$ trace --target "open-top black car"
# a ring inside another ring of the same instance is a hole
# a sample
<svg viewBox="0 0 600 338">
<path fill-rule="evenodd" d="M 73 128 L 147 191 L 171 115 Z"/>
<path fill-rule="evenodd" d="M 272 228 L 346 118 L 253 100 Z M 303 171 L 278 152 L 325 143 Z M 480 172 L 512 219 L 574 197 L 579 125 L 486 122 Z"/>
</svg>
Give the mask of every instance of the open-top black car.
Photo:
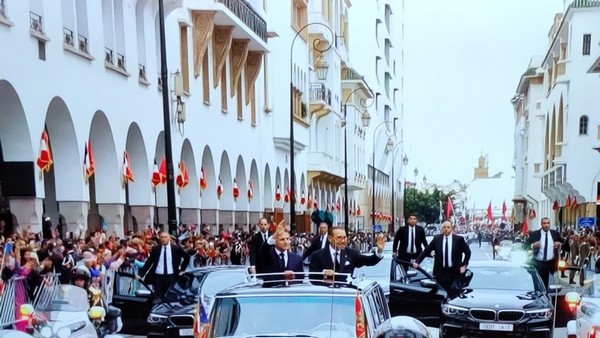
<svg viewBox="0 0 600 338">
<path fill-rule="evenodd" d="M 246 281 L 247 268 L 240 266 L 209 266 L 186 271 L 170 286 L 160 303 L 155 300 L 150 287 L 141 281 L 137 281 L 132 274 L 118 272 L 115 279 L 115 286 L 112 304 L 122 310 L 123 332 L 146 335 L 150 337 L 163 337 L 167 335 L 173 337 L 192 337 L 193 315 L 199 297 L 204 297 L 204 304 L 212 305 L 212 299 L 217 292 L 228 287 Z"/>
<path fill-rule="evenodd" d="M 423 318 L 430 323 L 437 318 L 440 326 L 440 337 L 460 337 L 464 335 L 472 337 L 506 336 L 517 337 L 551 337 L 554 307 L 548 293 L 554 293 L 560 288 L 553 286 L 547 291 L 534 267 L 519 265 L 507 262 L 489 261 L 479 261 L 470 263 L 469 269 L 472 273 L 472 279 L 457 297 L 448 299 L 446 291 L 439 286 L 428 273 L 422 270 L 417 274 L 411 271 L 407 272 L 399 265 L 393 269 L 392 278 L 396 278 L 390 283 L 390 310 L 393 315 L 411 313 L 418 318 Z"/>
</svg>

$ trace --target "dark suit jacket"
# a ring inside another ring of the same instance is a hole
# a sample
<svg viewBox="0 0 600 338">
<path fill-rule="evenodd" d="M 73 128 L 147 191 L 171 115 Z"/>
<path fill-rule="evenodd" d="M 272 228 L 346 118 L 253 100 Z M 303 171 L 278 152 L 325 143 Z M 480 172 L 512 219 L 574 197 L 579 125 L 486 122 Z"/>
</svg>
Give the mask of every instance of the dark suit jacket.
<svg viewBox="0 0 600 338">
<path fill-rule="evenodd" d="M 322 245 L 321 239 L 321 235 L 320 234 L 316 236 L 311 240 L 311 244 L 310 247 L 306 250 L 304 252 L 302 256 L 302 262 L 314 252 L 320 249 L 322 249 L 321 245 Z M 326 247 L 328 243 L 327 239 L 326 238 Z M 327 235 L 328 234 L 324 235 L 327 236 Z"/>
<path fill-rule="evenodd" d="M 452 235 L 452 255 L 451 259 L 452 265 L 452 270 L 457 276 L 460 272 L 460 267 L 468 265 L 470 259 L 471 253 L 470 249 L 463 237 L 453 234 Z M 433 273 L 434 277 L 438 277 L 442 275 L 443 263 L 443 250 L 444 234 L 437 234 L 429 244 L 417 258 L 415 262 L 420 263 L 428 256 L 430 256 L 432 251 L 435 251 Z"/>
<path fill-rule="evenodd" d="M 542 236 L 542 229 L 534 231 L 529 232 L 529 235 L 527 239 L 526 243 L 530 248 L 533 243 L 541 240 Z M 560 233 L 556 230 L 549 229 L 553 240 L 563 243 L 565 242 Z M 552 250 L 554 251 L 554 262 L 552 265 L 553 267 L 557 267 L 559 258 L 560 248 Z M 533 258 L 535 261 L 537 255 L 539 251 L 539 247 L 533 250 Z M 548 244 L 553 247 L 553 242 Z"/>
<path fill-rule="evenodd" d="M 309 269 L 310 272 L 317 273 L 310 278 L 320 278 L 315 276 L 317 275 L 322 277 L 322 271 L 325 269 L 331 269 L 338 273 L 352 274 L 355 268 L 365 266 L 372 266 L 377 264 L 382 259 L 375 254 L 368 255 L 364 255 L 353 249 L 347 247 L 340 252 L 340 264 L 336 264 L 335 269 L 332 257 L 330 253 L 329 245 L 324 248 L 316 251 L 312 254 Z"/>
<path fill-rule="evenodd" d="M 400 258 L 407 253 L 409 241 L 409 231 L 410 226 L 407 225 L 399 229 L 394 238 L 393 247 L 393 251 L 398 253 L 399 258 Z M 417 226 L 415 225 L 415 239 L 416 254 L 420 254 L 423 250 L 428 245 L 423 227 Z"/>
<path fill-rule="evenodd" d="M 163 245 L 158 245 L 153 247 L 151 251 L 149 256 L 144 265 L 139 271 L 139 275 L 143 277 L 146 282 L 150 283 L 153 281 L 161 254 L 161 250 L 163 250 Z M 171 244 L 172 269 L 175 276 L 177 276 L 181 271 L 185 271 L 189 263 L 190 257 L 181 247 Z"/>
<path fill-rule="evenodd" d="M 259 231 L 259 232 L 254 235 L 253 236 L 250 245 L 250 258 L 249 256 L 251 266 L 256 266 L 257 264 L 257 259 L 259 256 L 259 252 L 261 247 L 264 242 L 263 235 L 262 237 L 262 232 Z M 270 235 L 268 232 L 267 237 L 267 239 Z"/>
<path fill-rule="evenodd" d="M 260 256 L 257 262 L 256 270 L 258 274 L 263 273 L 268 274 L 282 272 L 290 270 L 296 273 L 300 273 L 294 276 L 294 279 L 303 279 L 302 275 L 304 271 L 301 256 L 290 251 L 287 252 L 288 259 L 287 264 L 283 269 L 280 265 L 280 258 L 276 251 L 274 246 L 264 243 L 261 247 L 259 252 Z M 265 282 L 275 280 L 282 280 L 284 275 L 269 275 L 261 277 Z M 273 286 L 281 283 L 264 283 L 263 286 Z"/>
</svg>

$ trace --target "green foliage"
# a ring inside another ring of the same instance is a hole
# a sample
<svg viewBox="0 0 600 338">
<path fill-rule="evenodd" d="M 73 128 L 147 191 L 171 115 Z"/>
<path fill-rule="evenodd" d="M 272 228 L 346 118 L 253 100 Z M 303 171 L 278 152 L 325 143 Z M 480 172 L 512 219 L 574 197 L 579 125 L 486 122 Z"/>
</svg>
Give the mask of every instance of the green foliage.
<svg viewBox="0 0 600 338">
<path fill-rule="evenodd" d="M 439 222 L 440 210 L 440 200 L 441 202 L 441 214 L 444 221 L 445 219 L 445 214 L 448 197 L 454 195 L 454 190 L 448 194 L 446 194 L 436 189 L 432 192 L 422 191 L 413 188 L 409 188 L 405 190 L 404 213 L 405 217 L 413 213 L 418 214 L 418 221 L 425 222 L 428 224 Z"/>
</svg>

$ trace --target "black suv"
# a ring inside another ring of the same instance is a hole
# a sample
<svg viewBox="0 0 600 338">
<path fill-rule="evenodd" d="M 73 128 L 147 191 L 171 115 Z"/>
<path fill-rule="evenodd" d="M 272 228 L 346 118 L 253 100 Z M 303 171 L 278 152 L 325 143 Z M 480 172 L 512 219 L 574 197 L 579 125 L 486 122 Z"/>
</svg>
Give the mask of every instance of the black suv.
<svg viewBox="0 0 600 338">
<path fill-rule="evenodd" d="M 207 327 L 208 338 L 241 336 L 246 337 L 356 337 L 367 338 L 384 337 L 404 331 L 410 332 L 415 337 L 428 337 L 428 330 L 422 323 L 407 317 L 391 319 L 390 314 L 383 291 L 376 282 L 363 280 L 358 282 L 324 285 L 321 280 L 318 286 L 306 280 L 290 285 L 274 287 L 263 287 L 259 279 L 257 282 L 230 288 L 217 294 Z M 388 331 L 377 331 L 377 327 L 389 327 Z"/>
<path fill-rule="evenodd" d="M 179 276 L 167 291 L 164 298 L 159 302 L 155 301 L 150 287 L 144 283 L 136 280 L 132 274 L 118 272 L 115 279 L 115 287 L 112 304 L 122 310 L 123 316 L 123 332 L 147 335 L 149 337 L 192 337 L 193 316 L 199 296 L 205 305 L 211 307 L 212 299 L 217 292 L 228 287 L 245 281 L 247 276 L 247 268 L 240 266 L 210 266 L 190 270 Z"/>
</svg>

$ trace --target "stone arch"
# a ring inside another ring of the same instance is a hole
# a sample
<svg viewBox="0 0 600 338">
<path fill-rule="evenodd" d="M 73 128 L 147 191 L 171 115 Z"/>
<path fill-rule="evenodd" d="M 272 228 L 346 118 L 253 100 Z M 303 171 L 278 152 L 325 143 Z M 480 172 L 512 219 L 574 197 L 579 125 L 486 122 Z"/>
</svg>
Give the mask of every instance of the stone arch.
<svg viewBox="0 0 600 338">
<path fill-rule="evenodd" d="M 233 210 L 233 203 L 232 186 L 233 178 L 231 172 L 231 167 L 228 155 L 226 151 L 223 151 L 220 162 L 219 174 L 223 188 L 223 192 L 220 198 L 220 210 Z"/>
<path fill-rule="evenodd" d="M 124 231 L 128 230 L 139 231 L 152 224 L 152 219 L 154 211 L 150 181 L 150 176 L 147 153 L 145 143 L 139 125 L 134 122 L 129 127 L 127 134 L 125 149 L 128 155 L 131 169 L 134 176 L 134 180 L 125 185 L 125 212 Z"/>
<path fill-rule="evenodd" d="M 308 210 L 307 206 L 308 200 L 306 188 L 305 177 L 304 173 L 302 173 L 299 186 L 297 186 L 298 195 L 298 199 L 299 199 L 297 202 L 301 210 Z M 305 200 L 304 204 L 301 204 L 302 200 L 302 196 L 304 196 Z"/>
<path fill-rule="evenodd" d="M 202 209 L 217 209 L 217 196 L 216 191 L 218 174 L 216 174 L 212 152 L 208 144 L 204 149 L 202 157 L 202 164 L 201 168 L 204 172 L 204 178 L 206 182 L 206 188 L 202 192 Z"/>
<path fill-rule="evenodd" d="M 556 141 L 559 143 L 562 143 L 564 139 L 563 135 L 564 131 L 563 127 L 564 121 L 564 107 L 562 94 L 559 101 L 559 108 L 557 124 L 557 137 Z"/>
<path fill-rule="evenodd" d="M 273 185 L 272 184 L 271 174 L 269 165 L 268 162 L 265 166 L 264 175 L 264 185 L 263 204 L 263 208 L 266 209 L 267 207 L 272 208 L 274 199 L 274 187 L 277 183 Z"/>
<path fill-rule="evenodd" d="M 553 165 L 552 161 L 553 161 L 556 155 L 555 151 L 557 139 L 556 141 L 556 107 L 554 106 L 553 108 L 551 120 L 550 139 L 550 147 L 549 151 L 550 155 L 550 161 L 549 166 L 552 167 Z"/>
<path fill-rule="evenodd" d="M 247 183 L 245 167 L 244 161 L 241 155 L 237 158 L 235 179 L 237 183 L 239 191 L 239 196 L 236 201 L 234 201 L 235 207 L 236 205 L 236 210 L 247 210 L 248 206 L 247 189 Z"/>
<path fill-rule="evenodd" d="M 180 160 L 184 161 L 188 174 L 189 181 L 187 186 L 179 189 L 180 203 L 180 208 L 191 209 L 197 210 L 199 207 L 199 192 L 198 190 L 199 182 L 196 169 L 195 158 L 193 148 L 188 138 L 183 141 Z M 174 166 L 175 170 L 174 174 L 176 178 L 179 173 L 179 163 Z"/>
<path fill-rule="evenodd" d="M 154 189 L 154 198 L 155 212 L 154 223 L 158 225 L 158 224 L 162 224 L 166 225 L 168 221 L 167 206 L 167 191 L 166 184 L 158 184 Z M 162 161 L 165 157 L 165 144 L 164 131 L 160 131 L 157 137 L 155 147 L 153 165 L 153 171 L 158 170 L 160 165 Z"/>
<path fill-rule="evenodd" d="M 274 205 L 274 207 L 282 207 L 283 203 L 284 195 L 284 188 L 282 184 L 281 172 L 279 167 L 277 167 L 275 177 L 275 182 L 274 186 L 275 192 L 274 198 L 271 201 L 272 205 Z M 279 192 L 281 195 L 281 199 L 280 201 L 276 201 L 277 188 L 278 190 L 279 188 Z"/>
<path fill-rule="evenodd" d="M 249 202 L 249 210 L 252 212 L 260 212 L 261 198 L 259 197 L 263 195 L 261 187 L 261 182 L 259 178 L 258 169 L 257 165 L 256 160 L 253 159 L 251 163 L 250 174 L 250 179 L 248 179 L 252 182 L 253 188 L 253 198 Z M 255 220 L 251 220 L 251 222 Z"/>
<path fill-rule="evenodd" d="M 5 184 L 2 190 L 2 195 L 10 201 L 10 209 L 4 202 L 0 207 L 6 211 L 0 213 L 0 219 L 5 221 L 6 225 L 4 234 L 8 236 L 12 234 L 19 222 L 31 225 L 32 229 L 37 232 L 41 231 L 41 221 L 43 209 L 42 201 L 34 197 L 43 196 L 40 188 L 41 184 L 36 178 L 39 171 L 36 167 L 35 161 L 37 154 L 38 148 L 34 149 L 25 112 L 21 100 L 12 84 L 5 80 L 0 80 L 0 169 L 7 168 L 7 172 L 30 184 L 32 188 L 27 192 L 28 198 L 11 199 L 11 196 L 23 195 L 24 190 L 20 185 L 13 186 L 15 191 L 10 191 Z M 27 162 L 30 169 L 29 173 L 18 171 L 10 170 L 9 162 Z M 34 133 L 34 140 L 39 141 L 43 126 Z"/>
</svg>

